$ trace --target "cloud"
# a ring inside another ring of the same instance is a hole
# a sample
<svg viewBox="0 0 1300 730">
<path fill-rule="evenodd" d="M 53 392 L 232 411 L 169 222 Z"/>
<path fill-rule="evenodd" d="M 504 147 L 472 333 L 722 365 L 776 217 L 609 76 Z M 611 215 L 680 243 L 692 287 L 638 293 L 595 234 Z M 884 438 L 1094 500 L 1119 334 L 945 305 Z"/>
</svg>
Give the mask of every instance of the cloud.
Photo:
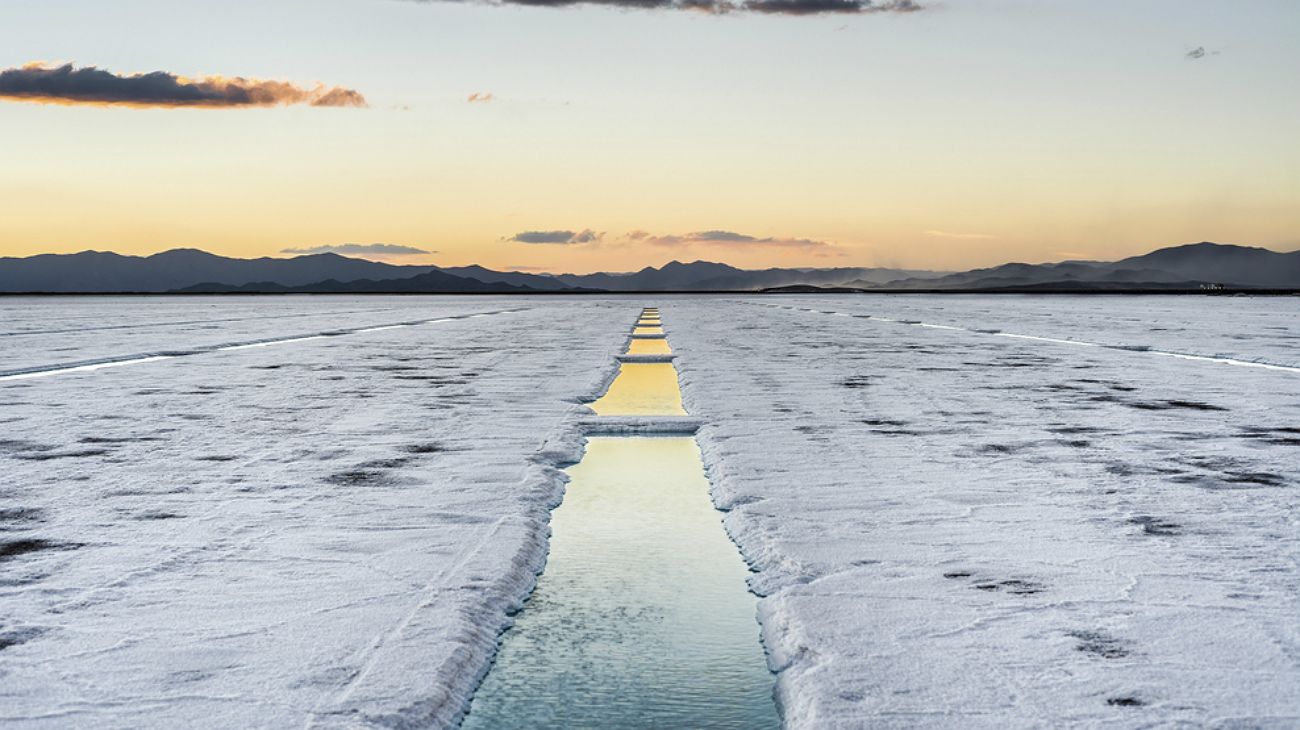
<svg viewBox="0 0 1300 730">
<path fill-rule="evenodd" d="M 1208 50 L 1203 46 L 1199 46 L 1185 53 L 1185 58 L 1192 60 L 1197 60 L 1205 57 L 1208 55 L 1218 56 L 1221 52 L 1217 50 Z"/>
<path fill-rule="evenodd" d="M 470 103 L 489 103 L 495 100 L 494 94 L 490 92 L 475 92 L 467 96 L 467 101 Z"/>
<path fill-rule="evenodd" d="M 965 240 L 991 240 L 996 239 L 999 237 L 991 234 L 975 233 L 950 232 L 939 230 L 928 230 L 923 233 L 931 237 Z"/>
<path fill-rule="evenodd" d="M 533 7 L 566 7 L 584 5 L 650 10 L 687 10 L 712 14 L 751 13 L 795 16 L 829 14 L 909 13 L 922 10 L 923 6 L 914 0 L 416 0 L 422 2 L 470 2 L 489 5 L 517 5 Z"/>
<path fill-rule="evenodd" d="M 507 240 L 519 243 L 532 244 L 580 244 L 597 242 L 603 238 L 604 233 L 594 231 L 590 229 L 585 229 L 581 231 L 563 230 L 535 231 L 523 231 L 512 236 Z"/>
<path fill-rule="evenodd" d="M 675 235 L 652 235 L 644 231 L 637 230 L 628 233 L 625 237 L 628 241 L 668 247 L 681 246 L 702 246 L 758 249 L 763 248 L 780 248 L 816 251 L 828 251 L 834 247 L 826 241 L 800 238 L 758 237 L 725 230 L 711 230 Z"/>
<path fill-rule="evenodd" d="M 367 107 L 366 99 L 355 90 L 318 84 L 309 89 L 288 82 L 215 76 L 192 79 L 161 71 L 141 74 L 121 75 L 92 66 L 76 68 L 71 64 L 51 65 L 36 62 L 0 71 L 0 100 L 49 104 L 179 108 L 218 108 L 263 107 L 302 104 L 318 107 Z"/>
<path fill-rule="evenodd" d="M 282 249 L 281 253 L 301 255 L 331 253 L 346 255 L 371 256 L 385 256 L 392 257 L 422 255 L 437 253 L 436 251 L 423 249 L 411 246 L 379 243 L 367 244 L 345 243 L 346 244 L 324 245 L 311 247 L 291 248 Z"/>
</svg>

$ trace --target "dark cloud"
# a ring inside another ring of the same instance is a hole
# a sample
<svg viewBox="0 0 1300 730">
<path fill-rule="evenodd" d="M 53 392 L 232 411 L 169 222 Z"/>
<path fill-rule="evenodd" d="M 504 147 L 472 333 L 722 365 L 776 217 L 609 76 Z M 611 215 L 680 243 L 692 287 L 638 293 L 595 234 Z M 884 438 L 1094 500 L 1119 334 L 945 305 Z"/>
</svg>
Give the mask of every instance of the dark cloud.
<svg viewBox="0 0 1300 730">
<path fill-rule="evenodd" d="M 291 248 L 282 249 L 280 253 L 295 254 L 311 254 L 334 253 L 345 255 L 378 256 L 406 256 L 431 254 L 437 252 L 411 246 L 379 243 L 367 244 L 346 243 L 333 245 L 323 245 L 311 247 Z"/>
<path fill-rule="evenodd" d="M 75 68 L 70 64 L 50 66 L 38 62 L 0 71 L 0 99 L 25 102 L 76 105 L 113 105 L 135 107 L 204 108 L 260 107 L 300 104 L 321 107 L 366 107 L 366 99 L 353 89 L 317 85 L 309 89 L 288 82 L 214 76 L 192 79 L 161 71 L 141 74 L 121 75 L 91 66 Z"/>
<path fill-rule="evenodd" d="M 755 237 L 743 234 L 722 230 L 711 230 L 687 234 L 688 238 L 694 240 L 702 240 L 724 242 L 753 242 L 757 240 Z"/>
<path fill-rule="evenodd" d="M 711 230 L 675 235 L 653 235 L 640 230 L 627 233 L 626 237 L 628 241 L 663 246 L 685 246 L 696 245 L 718 247 L 753 248 L 786 248 L 819 251 L 830 251 L 833 247 L 829 242 L 810 239 L 773 237 L 758 237 L 725 230 Z"/>
<path fill-rule="evenodd" d="M 523 231 L 507 239 L 514 242 L 530 244 L 571 244 L 592 243 L 600 240 L 605 235 L 588 229 L 580 231 L 562 230 L 538 231 Z"/>
<path fill-rule="evenodd" d="M 516 5 L 536 7 L 565 7 L 585 5 L 654 10 L 690 10 L 714 14 L 739 13 L 747 12 L 776 15 L 791 15 L 905 13 L 922 10 L 923 6 L 914 0 L 417 0 L 423 2 L 474 2 L 491 5 Z"/>
<path fill-rule="evenodd" d="M 1199 46 L 1185 53 L 1185 58 L 1195 60 L 1203 58 L 1210 55 L 1219 55 L 1220 52 L 1216 50 L 1208 50 L 1203 46 Z"/>
</svg>

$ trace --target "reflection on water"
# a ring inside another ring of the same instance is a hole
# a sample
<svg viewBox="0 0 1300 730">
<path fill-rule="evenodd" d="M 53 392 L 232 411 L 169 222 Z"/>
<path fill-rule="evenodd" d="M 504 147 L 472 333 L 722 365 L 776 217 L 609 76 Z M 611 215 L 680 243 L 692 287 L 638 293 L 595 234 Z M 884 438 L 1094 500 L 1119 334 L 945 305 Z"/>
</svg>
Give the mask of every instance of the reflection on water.
<svg viewBox="0 0 1300 730">
<path fill-rule="evenodd" d="M 657 335 L 663 335 L 664 332 L 661 326 L 647 327 L 638 326 L 633 329 L 633 334 L 644 335 L 652 334 Z"/>
<path fill-rule="evenodd" d="M 671 363 L 622 363 L 618 374 L 604 395 L 588 405 L 599 415 L 605 416 L 632 415 L 687 415 L 682 405 L 677 372 Z"/>
<path fill-rule="evenodd" d="M 666 339 L 634 339 L 630 341 L 626 354 L 641 355 L 650 355 L 671 354 L 671 349 Z"/>
<path fill-rule="evenodd" d="M 725 533 L 710 499 L 698 449 L 692 437 L 636 438 L 593 437 L 582 462 L 567 469 L 572 478 L 562 503 L 552 514 L 553 533 L 547 565 L 535 591 L 506 637 L 493 667 L 476 694 L 464 727 L 473 730 L 530 728 L 777 728 L 779 723 L 771 696 L 772 681 L 761 650 L 753 597 L 745 589 L 746 568 Z"/>
</svg>

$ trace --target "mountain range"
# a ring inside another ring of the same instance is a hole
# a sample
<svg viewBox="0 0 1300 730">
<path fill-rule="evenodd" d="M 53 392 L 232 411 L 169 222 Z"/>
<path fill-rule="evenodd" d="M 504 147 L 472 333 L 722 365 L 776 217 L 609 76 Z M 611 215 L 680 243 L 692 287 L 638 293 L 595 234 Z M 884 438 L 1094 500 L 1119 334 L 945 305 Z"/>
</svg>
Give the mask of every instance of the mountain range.
<svg viewBox="0 0 1300 730">
<path fill-rule="evenodd" d="M 749 291 L 832 288 L 838 290 L 893 291 L 1074 291 L 1195 290 L 1214 285 L 1245 289 L 1300 289 L 1300 252 L 1281 253 L 1259 248 L 1203 242 L 1166 248 L 1114 262 L 1078 261 L 1038 264 L 1013 263 L 962 272 L 847 267 L 746 270 L 715 262 L 676 262 L 626 273 L 542 274 L 492 270 L 479 266 L 445 267 L 388 264 L 327 253 L 283 258 L 234 259 L 192 249 L 177 249 L 142 257 L 95 251 L 0 258 L 0 293 L 493 293 L 687 291 Z"/>
<path fill-rule="evenodd" d="M 1079 261 L 1039 264 L 1014 263 L 933 277 L 910 277 L 882 283 L 866 280 L 847 282 L 845 286 L 868 289 L 907 290 L 1110 290 L 1166 290 L 1195 289 L 1218 285 L 1228 288 L 1300 289 L 1300 252 L 1281 253 L 1259 248 L 1203 242 L 1166 248 L 1113 262 Z"/>
</svg>

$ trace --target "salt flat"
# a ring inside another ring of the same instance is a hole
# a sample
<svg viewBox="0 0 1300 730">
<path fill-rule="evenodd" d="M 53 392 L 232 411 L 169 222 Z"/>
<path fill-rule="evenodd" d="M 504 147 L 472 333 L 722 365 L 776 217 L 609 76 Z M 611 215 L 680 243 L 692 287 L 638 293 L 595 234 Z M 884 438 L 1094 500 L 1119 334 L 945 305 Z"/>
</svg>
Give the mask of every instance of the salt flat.
<svg viewBox="0 0 1300 730">
<path fill-rule="evenodd" d="M 543 559 L 548 505 L 558 502 L 562 475 L 537 454 L 579 398 L 594 396 L 610 373 L 635 308 L 589 301 L 547 304 L 516 312 L 0 384 L 3 542 L 0 637 L 0 723 L 8 726 L 281 727 L 291 725 L 444 725 L 453 722 L 487 661 L 508 609 L 521 601 Z M 467 298 L 408 301 L 398 319 L 503 309 L 520 303 Z M 576 459 L 579 443 L 554 446 Z M 300 327 L 282 323 L 267 335 Z"/>
<path fill-rule="evenodd" d="M 1032 317 L 1021 316 L 1024 298 L 794 297 L 700 306 L 671 300 L 663 305 L 689 411 L 706 422 L 699 435 L 728 528 L 758 573 L 752 578 L 787 725 L 794 727 L 933 726 L 947 727 L 1140 726 L 1181 723 L 1289 727 L 1300 721 L 1300 631 L 1296 478 L 1300 459 L 1300 374 L 1162 357 L 1146 352 L 999 337 L 993 334 L 862 319 L 863 314 L 1020 332 L 1055 338 L 1108 336 L 1124 342 L 1295 362 L 1296 300 L 1094 299 L 1047 316 L 1054 298 L 1030 299 Z M 1260 333 L 1246 324 L 1263 320 L 1284 328 Z M 1116 302 L 1115 323 L 1104 322 L 1107 300 Z M 1184 334 L 1144 336 L 1150 325 Z"/>
<path fill-rule="evenodd" d="M 420 324 L 0 383 L 0 723 L 17 727 L 445 726 L 456 723 L 505 626 L 545 560 L 548 511 L 563 494 L 561 466 L 582 454 L 573 423 L 608 382 L 641 306 L 660 306 L 688 412 L 704 422 L 699 438 L 725 526 L 756 572 L 750 578 L 786 724 L 792 727 L 932 726 L 979 727 L 1218 725 L 1294 727 L 1300 720 L 1300 522 L 1296 494 L 1300 374 L 1162 356 L 1150 350 L 1300 366 L 1300 304 L 1293 299 L 1158 297 L 663 297 L 645 298 L 485 297 L 220 297 L 188 312 L 180 299 L 5 300 L 0 370 L 415 322 Z"/>
</svg>

